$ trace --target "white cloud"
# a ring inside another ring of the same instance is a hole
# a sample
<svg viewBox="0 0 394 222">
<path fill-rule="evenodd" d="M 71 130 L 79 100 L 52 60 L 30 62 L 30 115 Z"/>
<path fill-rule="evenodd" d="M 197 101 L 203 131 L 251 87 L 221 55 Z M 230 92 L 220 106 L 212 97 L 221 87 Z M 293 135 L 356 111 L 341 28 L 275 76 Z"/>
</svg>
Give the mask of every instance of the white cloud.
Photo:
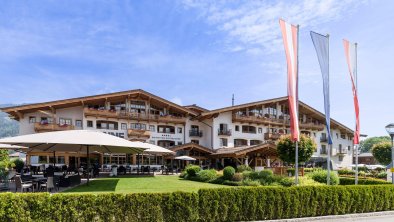
<svg viewBox="0 0 394 222">
<path fill-rule="evenodd" d="M 217 30 L 226 33 L 227 37 L 224 44 L 227 50 L 232 51 L 243 51 L 254 54 L 263 52 L 268 53 L 275 52 L 282 48 L 278 19 L 283 18 L 294 24 L 300 24 L 303 28 L 312 27 L 341 18 L 346 11 L 347 15 L 365 1 L 351 0 L 327 0 L 323 1 L 313 0 L 285 1 L 284 0 L 272 2 L 268 1 L 209 1 L 185 0 L 183 3 L 186 9 L 197 9 L 201 18 L 205 19 L 208 23 L 216 27 Z"/>
<path fill-rule="evenodd" d="M 182 99 L 178 97 L 175 97 L 170 100 L 170 101 L 179 105 L 180 105 L 184 104 L 182 103 Z"/>
</svg>

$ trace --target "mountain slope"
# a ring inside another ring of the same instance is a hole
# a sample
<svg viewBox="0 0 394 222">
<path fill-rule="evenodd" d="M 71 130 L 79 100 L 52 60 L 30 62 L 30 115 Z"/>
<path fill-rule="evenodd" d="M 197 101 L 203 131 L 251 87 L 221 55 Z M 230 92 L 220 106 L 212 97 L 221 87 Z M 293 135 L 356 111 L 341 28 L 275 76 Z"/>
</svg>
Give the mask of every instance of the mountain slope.
<svg viewBox="0 0 394 222">
<path fill-rule="evenodd" d="M 11 119 L 9 118 L 7 113 L 1 112 L 0 113 L 0 138 L 12 136 L 15 136 L 19 134 L 19 122 Z M 2 104 L 0 107 L 12 106 L 12 104 Z"/>
</svg>

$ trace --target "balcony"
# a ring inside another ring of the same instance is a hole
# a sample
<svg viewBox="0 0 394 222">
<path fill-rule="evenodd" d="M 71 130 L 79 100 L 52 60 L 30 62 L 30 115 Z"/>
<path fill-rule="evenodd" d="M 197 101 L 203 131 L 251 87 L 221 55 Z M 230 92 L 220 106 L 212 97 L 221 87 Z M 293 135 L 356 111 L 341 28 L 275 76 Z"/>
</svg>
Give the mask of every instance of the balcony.
<svg viewBox="0 0 394 222">
<path fill-rule="evenodd" d="M 183 124 L 187 121 L 185 117 L 181 117 L 170 115 L 159 115 L 140 113 L 130 112 L 122 110 L 123 111 L 103 110 L 99 110 L 88 108 L 84 108 L 84 115 L 87 116 L 101 117 L 108 118 L 125 119 L 130 120 L 159 122 L 168 123 Z"/>
<path fill-rule="evenodd" d="M 267 140 L 275 140 L 279 139 L 282 134 L 276 133 L 264 133 L 264 139 Z"/>
<path fill-rule="evenodd" d="M 337 151 L 337 154 L 340 155 L 344 156 L 345 155 L 348 153 L 347 149 L 343 148 L 339 148 Z"/>
<path fill-rule="evenodd" d="M 328 141 L 328 137 L 320 137 L 320 142 L 323 143 L 327 143 Z"/>
<path fill-rule="evenodd" d="M 146 139 L 150 138 L 150 131 L 146 130 L 132 129 L 128 129 L 128 137 L 131 138 L 142 138 Z"/>
<path fill-rule="evenodd" d="M 74 129 L 74 126 L 72 125 L 61 125 L 54 123 L 43 124 L 41 123 L 35 123 L 34 128 L 35 132 L 42 132 L 55 131 L 72 130 Z"/>
<path fill-rule="evenodd" d="M 190 130 L 189 132 L 189 136 L 192 137 L 202 137 L 203 136 L 203 132 L 200 130 Z"/>
<path fill-rule="evenodd" d="M 248 124 L 252 123 L 259 124 L 277 126 L 281 126 L 285 125 L 286 126 L 290 126 L 290 121 L 286 119 L 284 119 L 280 117 L 277 119 L 273 116 L 268 116 L 270 115 L 264 116 L 259 116 L 251 115 L 249 116 L 245 115 L 233 114 L 232 118 L 233 122 L 248 123 Z M 300 129 L 313 130 L 317 130 L 319 131 L 324 130 L 325 125 L 318 123 L 312 122 L 308 122 L 308 121 L 304 122 L 300 121 L 299 124 Z"/>
<path fill-rule="evenodd" d="M 218 129 L 218 135 L 221 136 L 231 136 L 232 135 L 231 130 L 223 129 Z"/>
</svg>

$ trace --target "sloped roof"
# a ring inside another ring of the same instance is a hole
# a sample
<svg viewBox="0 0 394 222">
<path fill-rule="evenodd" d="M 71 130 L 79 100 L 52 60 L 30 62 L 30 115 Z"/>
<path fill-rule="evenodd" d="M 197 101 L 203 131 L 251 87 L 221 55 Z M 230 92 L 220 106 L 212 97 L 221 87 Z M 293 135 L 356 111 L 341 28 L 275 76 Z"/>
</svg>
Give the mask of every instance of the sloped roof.
<svg viewBox="0 0 394 222">
<path fill-rule="evenodd" d="M 238 110 L 243 109 L 249 107 L 254 107 L 267 104 L 279 102 L 286 102 L 288 98 L 286 97 L 280 97 L 276 98 L 248 103 L 232 106 L 222 108 L 209 111 L 210 112 L 205 112 L 196 118 L 202 119 L 206 118 L 210 118 L 221 113 Z M 299 106 L 300 110 L 304 110 L 314 114 L 318 118 L 323 122 L 325 122 L 325 115 L 321 112 L 301 101 L 299 101 Z M 349 133 L 353 133 L 353 130 L 335 120 L 331 118 L 331 125 L 333 126 L 337 126 L 349 132 Z"/>
<path fill-rule="evenodd" d="M 198 144 L 192 143 L 185 143 L 185 144 L 174 146 L 168 149 L 175 152 L 179 150 L 188 149 L 196 149 L 201 151 L 204 152 L 211 154 L 214 152 L 213 150 Z"/>
<path fill-rule="evenodd" d="M 133 97 L 145 97 L 172 107 L 182 112 L 190 114 L 194 116 L 198 115 L 198 113 L 190 109 L 184 107 L 162 98 L 145 91 L 141 89 L 137 89 L 135 90 L 131 90 L 112 93 L 103 94 L 90 96 L 80 97 L 68 99 L 60 100 L 38 103 L 30 104 L 8 107 L 4 107 L 0 109 L 1 110 L 17 118 L 18 118 L 18 112 L 23 113 L 35 111 L 42 109 L 47 109 L 51 107 L 56 108 L 65 108 L 69 107 L 80 106 L 87 102 L 91 101 L 104 100 L 112 98 Z"/>
</svg>

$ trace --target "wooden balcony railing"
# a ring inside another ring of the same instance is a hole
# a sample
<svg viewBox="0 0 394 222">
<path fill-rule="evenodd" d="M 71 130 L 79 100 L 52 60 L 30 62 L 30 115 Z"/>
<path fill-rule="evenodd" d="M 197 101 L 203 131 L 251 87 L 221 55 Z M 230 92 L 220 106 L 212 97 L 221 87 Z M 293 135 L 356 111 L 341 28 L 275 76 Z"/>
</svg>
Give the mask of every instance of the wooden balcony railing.
<svg viewBox="0 0 394 222">
<path fill-rule="evenodd" d="M 150 131 L 146 130 L 132 129 L 128 129 L 128 137 L 139 138 L 146 138 L 146 139 L 150 138 Z"/>
<path fill-rule="evenodd" d="M 73 130 L 74 128 L 74 126 L 72 125 L 61 125 L 53 123 L 44 124 L 40 123 L 35 123 L 34 127 L 35 131 L 35 132 L 39 132 L 56 131 L 69 130 Z"/>
<path fill-rule="evenodd" d="M 328 137 L 320 137 L 320 142 L 322 142 L 327 143 L 328 141 Z"/>
<path fill-rule="evenodd" d="M 264 139 L 267 140 L 275 140 L 279 139 L 282 134 L 276 133 L 264 133 Z"/>
<path fill-rule="evenodd" d="M 111 118 L 126 119 L 142 121 L 152 121 L 168 123 L 179 123 L 181 124 L 186 122 L 186 118 L 185 117 L 181 117 L 169 115 L 163 115 L 165 116 L 150 114 L 139 113 L 124 111 L 119 111 L 103 110 L 99 110 L 87 108 L 84 108 L 84 112 L 85 116 L 91 116 L 102 117 Z"/>
<path fill-rule="evenodd" d="M 202 137 L 203 136 L 203 132 L 200 130 L 190 130 L 189 132 L 189 136 L 194 137 Z"/>
<path fill-rule="evenodd" d="M 230 130 L 223 129 L 225 130 L 221 129 L 218 129 L 218 135 L 225 136 L 231 136 L 232 135 L 232 131 Z"/>
<path fill-rule="evenodd" d="M 271 125 L 284 126 L 282 125 L 289 126 L 290 126 L 290 121 L 285 119 L 278 118 L 278 119 L 270 117 L 261 116 L 257 116 L 251 115 L 253 116 L 240 115 L 234 114 L 232 120 L 233 118 L 233 122 L 250 123 L 260 124 Z M 320 131 L 324 129 L 324 125 L 323 124 L 319 124 L 312 122 L 299 122 L 299 127 L 302 129 L 318 130 Z"/>
</svg>

